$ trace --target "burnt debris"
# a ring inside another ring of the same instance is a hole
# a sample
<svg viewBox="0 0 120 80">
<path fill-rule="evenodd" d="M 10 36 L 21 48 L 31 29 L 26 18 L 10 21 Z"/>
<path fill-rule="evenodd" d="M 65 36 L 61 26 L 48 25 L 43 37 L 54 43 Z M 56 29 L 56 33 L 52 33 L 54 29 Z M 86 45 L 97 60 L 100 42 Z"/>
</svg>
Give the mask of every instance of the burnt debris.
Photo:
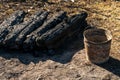
<svg viewBox="0 0 120 80">
<path fill-rule="evenodd" d="M 32 32 L 39 27 L 41 27 L 41 26 L 44 22 L 48 15 L 48 12 L 46 11 L 44 12 L 35 20 L 29 25 L 24 29 L 23 29 L 16 39 L 15 42 L 17 45 L 18 46 L 22 46 L 23 43 L 26 38 L 26 36 L 30 34 Z"/>
<path fill-rule="evenodd" d="M 25 40 L 23 45 L 24 49 L 30 49 L 28 48 L 33 49 L 34 47 L 38 47 L 36 45 L 36 38 L 42 35 L 46 32 L 53 28 L 58 24 L 64 20 L 67 16 L 66 17 L 66 12 L 60 11 L 62 12 L 60 12 L 56 14 L 51 18 L 48 20 L 40 27 L 29 35 L 28 35 L 26 40 Z M 43 46 L 44 46 L 44 45 L 43 44 Z"/>
<path fill-rule="evenodd" d="M 14 25 L 19 24 L 22 22 L 23 22 L 23 20 L 25 16 L 25 12 L 23 11 L 17 11 L 10 16 L 10 17 L 3 21 L 0 25 L 0 45 L 2 45 L 2 42 L 7 35 L 8 33 L 9 35 L 9 33 L 14 27 Z"/>
<path fill-rule="evenodd" d="M 84 30 L 86 24 L 84 23 L 86 23 L 85 20 L 87 16 L 87 14 L 86 13 L 82 13 L 77 15 L 76 15 L 70 18 L 69 20 L 65 21 L 64 21 L 59 24 L 54 28 L 48 31 L 42 35 L 38 37 L 37 36 L 36 42 L 39 47 L 44 47 L 44 46 L 48 48 L 54 48 L 58 47 L 61 43 L 61 42 L 65 40 L 67 36 L 68 37 L 69 36 L 70 37 L 75 36 L 73 34 L 78 31 L 79 31 L 80 28 L 82 32 L 82 30 Z"/>
<path fill-rule="evenodd" d="M 86 12 L 82 12 L 71 17 L 68 17 L 66 12 L 62 11 L 57 12 L 53 14 L 52 13 L 52 17 L 49 17 L 50 13 L 46 11 L 39 11 L 32 15 L 31 16 L 28 21 L 24 21 L 25 15 L 26 13 L 23 11 L 17 11 L 10 16 L 10 17 L 3 21 L 0 25 L 0 45 L 1 45 L 10 49 L 21 49 L 29 51 L 29 50 L 33 50 L 38 48 L 39 49 L 52 49 L 57 48 L 62 44 L 64 44 L 64 41 L 67 39 L 72 38 L 80 33 L 82 34 L 85 28 L 86 26 L 87 28 L 87 21 L 86 23 L 87 14 Z"/>
<path fill-rule="evenodd" d="M 4 45 L 5 43 L 5 47 L 14 48 L 15 48 L 16 44 L 15 43 L 16 38 L 19 36 L 20 32 L 30 25 L 33 21 L 37 19 L 37 18 L 44 12 L 40 11 L 36 13 L 30 17 L 30 19 L 20 24 L 14 26 L 13 28 L 10 32 L 5 38 L 3 42 Z"/>
</svg>

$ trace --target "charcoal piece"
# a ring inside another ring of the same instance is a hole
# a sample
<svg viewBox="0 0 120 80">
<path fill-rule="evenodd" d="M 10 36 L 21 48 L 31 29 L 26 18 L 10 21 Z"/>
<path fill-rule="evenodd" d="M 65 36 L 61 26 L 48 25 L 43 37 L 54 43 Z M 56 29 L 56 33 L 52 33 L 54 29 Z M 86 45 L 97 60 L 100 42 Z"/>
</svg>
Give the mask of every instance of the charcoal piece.
<svg viewBox="0 0 120 80">
<path fill-rule="evenodd" d="M 18 24 L 22 22 L 25 16 L 25 12 L 23 11 L 17 11 L 11 15 L 9 19 L 8 17 L 6 20 L 4 20 L 0 26 L 0 45 L 2 45 L 2 42 L 8 33 L 13 29 L 14 25 Z"/>
<path fill-rule="evenodd" d="M 53 49 L 58 48 L 63 46 L 60 45 L 65 45 L 67 42 L 72 41 L 76 38 L 77 40 L 79 36 L 80 37 L 83 38 L 83 34 L 85 27 L 87 27 L 88 26 L 87 21 L 83 21 L 83 23 L 82 21 L 80 25 L 77 26 L 81 28 L 75 28 L 77 29 L 73 31 L 73 30 L 69 33 L 71 34 L 66 34 L 66 36 L 61 37 L 63 38 L 59 38 L 59 40 L 57 39 L 52 41 L 54 42 L 50 42 L 46 43 L 44 42 L 41 44 L 45 46 L 41 46 L 45 49 Z M 43 44 L 44 43 L 46 44 Z"/>
<path fill-rule="evenodd" d="M 20 24 L 14 26 L 14 27 L 10 33 L 6 36 L 3 42 L 4 46 L 4 47 L 13 48 L 15 47 L 15 41 L 17 37 L 23 29 L 24 29 L 28 26 L 35 20 L 44 12 L 40 11 L 38 12 L 37 12 L 33 15 L 30 17 L 30 19 Z"/>
<path fill-rule="evenodd" d="M 23 30 L 22 30 L 18 36 L 15 41 L 17 43 L 15 44 L 19 46 L 18 47 L 22 45 L 22 44 L 26 38 L 26 36 L 30 34 L 32 32 L 43 24 L 49 13 L 49 12 L 46 11 L 44 12 L 35 20 L 28 26 Z"/>
<path fill-rule="evenodd" d="M 3 28 L 7 28 L 8 26 L 12 26 L 16 24 L 18 24 L 22 22 L 24 18 L 26 13 L 23 11 L 18 11 L 14 12 L 14 13 L 10 15 L 10 17 L 4 20 L 0 25 L 0 29 Z"/>
<path fill-rule="evenodd" d="M 34 49 L 32 48 L 36 47 L 35 41 L 36 37 L 41 35 L 49 30 L 53 28 L 58 24 L 64 20 L 67 16 L 66 17 L 66 12 L 62 11 L 59 12 L 52 17 L 47 21 L 40 27 L 29 35 L 28 35 L 26 40 L 24 42 L 23 46 L 25 50 L 30 49 Z"/>
<path fill-rule="evenodd" d="M 61 42 L 60 41 L 65 39 L 66 36 L 72 36 L 76 30 L 77 31 L 79 29 L 80 29 L 84 30 L 85 27 L 83 23 L 84 23 L 87 16 L 87 14 L 88 13 L 84 12 L 80 14 L 79 14 L 75 16 L 74 16 L 67 21 L 64 21 L 59 24 L 54 28 L 48 31 L 42 35 L 37 37 L 36 40 L 37 45 L 40 47 L 54 48 L 53 44 L 54 45 L 61 44 Z M 83 26 L 84 28 L 82 28 Z"/>
<path fill-rule="evenodd" d="M 57 14 L 56 14 L 49 20 L 45 23 L 43 24 L 45 25 L 43 25 L 35 31 L 35 34 L 36 32 L 38 36 L 39 34 L 39 36 L 46 32 L 47 31 L 53 28 L 58 24 L 64 20 L 67 16 L 66 17 L 66 12 L 62 11 L 61 11 Z M 34 33 L 34 32 L 33 32 L 33 33 Z"/>
</svg>

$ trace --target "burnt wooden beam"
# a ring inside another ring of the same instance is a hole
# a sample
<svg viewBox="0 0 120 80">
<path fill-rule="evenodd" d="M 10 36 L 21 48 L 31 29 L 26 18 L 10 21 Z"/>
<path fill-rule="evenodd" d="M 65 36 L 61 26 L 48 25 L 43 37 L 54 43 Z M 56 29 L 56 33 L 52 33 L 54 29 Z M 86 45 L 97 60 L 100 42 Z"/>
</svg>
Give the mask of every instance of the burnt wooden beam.
<svg viewBox="0 0 120 80">
<path fill-rule="evenodd" d="M 64 21 L 59 24 L 54 28 L 48 31 L 42 35 L 37 37 L 36 40 L 37 45 L 41 48 L 43 47 L 47 48 L 45 47 L 50 48 L 55 48 L 57 44 L 58 45 L 59 44 L 60 45 L 62 40 L 63 42 L 64 40 L 67 36 L 75 36 L 73 34 L 79 29 L 84 30 L 84 29 L 86 25 L 83 24 L 86 23 L 85 20 L 87 16 L 87 13 L 85 12 L 82 13 L 72 17 L 67 21 Z"/>
<path fill-rule="evenodd" d="M 9 32 L 9 33 L 5 38 L 3 42 L 5 48 L 6 47 L 7 47 L 11 49 L 11 48 L 15 48 L 15 41 L 18 36 L 22 30 L 23 30 L 28 26 L 35 20 L 43 13 L 43 11 L 39 11 L 37 12 L 33 15 L 31 16 L 29 20 L 25 21 L 22 23 L 14 26 L 12 30 L 12 31 Z"/>
<path fill-rule="evenodd" d="M 24 42 L 23 47 L 25 50 L 30 49 L 34 49 L 32 48 L 36 47 L 35 41 L 37 36 L 40 36 L 46 32 L 53 28 L 58 24 L 64 20 L 67 16 L 66 17 L 66 12 L 62 11 L 59 12 L 52 17 L 47 21 L 40 27 L 29 35 L 28 34 L 27 38 Z"/>
<path fill-rule="evenodd" d="M 14 13 L 8 18 L 1 23 L 0 28 L 0 45 L 2 45 L 2 42 L 8 33 L 13 29 L 14 25 L 18 24 L 22 22 L 25 16 L 25 12 L 23 11 L 17 11 Z"/>
<path fill-rule="evenodd" d="M 50 12 L 44 11 L 40 16 L 29 25 L 25 28 L 23 29 L 25 30 L 22 30 L 16 39 L 15 42 L 18 47 L 20 47 L 23 43 L 26 38 L 26 36 L 30 34 L 32 32 L 43 24 L 47 17 L 49 13 Z"/>
</svg>

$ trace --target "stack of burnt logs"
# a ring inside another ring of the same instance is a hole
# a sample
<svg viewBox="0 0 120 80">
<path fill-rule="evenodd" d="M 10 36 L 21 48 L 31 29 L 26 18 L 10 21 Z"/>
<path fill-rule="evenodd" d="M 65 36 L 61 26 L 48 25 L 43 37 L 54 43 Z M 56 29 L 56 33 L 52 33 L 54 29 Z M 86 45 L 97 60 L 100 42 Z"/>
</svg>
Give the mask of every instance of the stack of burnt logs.
<svg viewBox="0 0 120 80">
<path fill-rule="evenodd" d="M 34 14 L 30 16 L 29 20 L 24 20 L 26 13 L 23 11 L 17 11 L 10 16 L 10 17 L 3 21 L 0 25 L 0 46 L 9 49 L 21 49 L 26 50 L 43 49 L 50 49 L 59 47 L 64 41 L 66 39 L 71 38 L 74 36 L 79 33 L 82 33 L 84 29 L 87 25 L 86 19 L 87 15 L 86 11 L 75 15 L 71 17 L 68 17 L 66 13 L 67 12 L 61 11 L 57 12 L 50 17 L 50 12 L 44 11 L 39 11 Z"/>
</svg>

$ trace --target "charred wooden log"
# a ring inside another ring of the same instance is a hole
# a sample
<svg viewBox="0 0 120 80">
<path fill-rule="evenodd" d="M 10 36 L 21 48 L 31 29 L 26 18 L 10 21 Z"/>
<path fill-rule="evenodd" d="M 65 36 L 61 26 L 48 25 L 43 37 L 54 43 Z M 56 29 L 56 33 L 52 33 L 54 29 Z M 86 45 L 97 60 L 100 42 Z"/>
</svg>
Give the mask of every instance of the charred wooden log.
<svg viewBox="0 0 120 80">
<path fill-rule="evenodd" d="M 65 45 L 67 42 L 69 42 L 75 39 L 78 39 L 78 37 L 80 37 L 83 38 L 83 32 L 86 26 L 87 27 L 88 26 L 87 21 L 83 21 L 83 22 L 81 22 L 81 24 L 77 26 L 81 28 L 76 28 L 76 30 L 70 32 L 70 34 L 66 34 L 66 36 L 64 36 L 58 40 L 55 40 L 56 41 L 50 42 L 50 43 L 41 44 L 46 46 L 42 46 L 43 48 L 46 48 L 46 49 L 55 49 L 56 48 L 62 47 L 61 45 Z M 44 43 L 44 42 L 43 42 Z M 41 47 L 41 46 L 40 47 Z"/>
<path fill-rule="evenodd" d="M 79 29 L 80 29 L 84 30 L 85 26 L 83 23 L 86 23 L 85 20 L 87 16 L 87 13 L 84 12 L 84 13 L 79 14 L 73 17 L 68 21 L 66 22 L 67 21 L 62 22 L 59 24 L 54 28 L 45 33 L 41 36 L 39 36 L 36 38 L 36 42 L 39 47 L 56 48 L 55 47 L 57 46 L 55 45 L 60 45 L 62 40 L 63 42 L 64 40 L 67 36 L 75 36 L 73 34 Z"/>
<path fill-rule="evenodd" d="M 30 17 L 30 19 L 20 24 L 14 26 L 12 30 L 5 38 L 3 42 L 4 46 L 10 48 L 15 48 L 15 41 L 17 37 L 23 29 L 24 29 L 28 26 L 35 20 L 44 12 L 40 11 L 36 13 Z M 45 15 L 44 17 L 46 17 Z"/>
<path fill-rule="evenodd" d="M 46 11 L 44 12 L 35 20 L 28 26 L 23 30 L 21 31 L 19 35 L 16 39 L 15 41 L 18 46 L 18 47 L 22 45 L 22 44 L 26 38 L 26 36 L 32 32 L 43 24 L 49 13 L 49 12 Z"/>
<path fill-rule="evenodd" d="M 23 11 L 18 11 L 14 13 L 9 17 L 11 18 L 9 18 L 4 21 L 3 22 L 0 26 L 0 43 L 2 46 L 2 42 L 8 33 L 13 29 L 14 25 L 18 24 L 22 22 L 25 16 L 25 12 Z"/>
<path fill-rule="evenodd" d="M 33 49 L 35 47 L 36 47 L 35 41 L 37 36 L 39 35 L 39 36 L 53 28 L 58 24 L 64 20 L 67 16 L 66 17 L 66 12 L 62 11 L 59 12 L 59 13 L 54 16 L 49 20 L 47 21 L 40 27 L 29 35 L 28 35 L 26 40 L 24 42 L 23 46 L 25 50 L 30 49 L 28 48 Z"/>
<path fill-rule="evenodd" d="M 22 22 L 25 16 L 25 12 L 23 11 L 18 11 L 14 12 L 14 13 L 10 15 L 10 17 L 4 20 L 0 25 L 0 29 L 3 28 L 5 28 L 9 26 L 14 26 L 12 25 L 18 24 Z"/>
</svg>

